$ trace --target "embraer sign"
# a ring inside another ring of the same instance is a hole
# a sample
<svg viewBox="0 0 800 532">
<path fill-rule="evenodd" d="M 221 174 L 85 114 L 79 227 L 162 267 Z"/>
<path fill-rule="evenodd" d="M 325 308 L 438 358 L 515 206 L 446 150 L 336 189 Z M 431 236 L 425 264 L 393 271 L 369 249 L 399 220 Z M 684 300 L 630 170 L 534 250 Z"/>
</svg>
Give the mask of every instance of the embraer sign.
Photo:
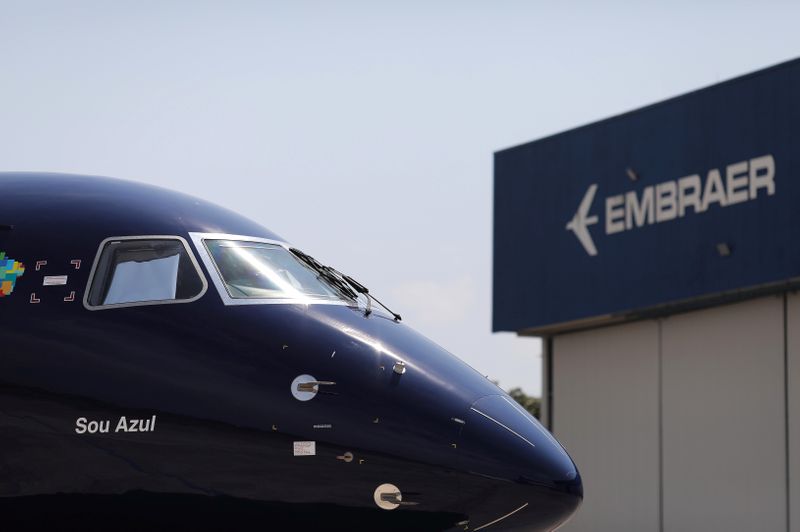
<svg viewBox="0 0 800 532">
<path fill-rule="evenodd" d="M 548 334 L 635 315 L 640 316 L 749 297 L 800 285 L 800 59 L 578 128 L 494 153 L 493 277 L 493 330 Z"/>
<path fill-rule="evenodd" d="M 724 169 L 712 168 L 705 175 L 695 174 L 645 187 L 640 193 L 633 191 L 604 197 L 604 231 L 607 236 L 640 228 L 644 226 L 672 221 L 688 215 L 700 215 L 711 209 L 728 207 L 775 194 L 775 159 L 770 153 L 759 157 L 727 165 Z M 596 256 L 598 252 L 589 228 L 599 222 L 599 216 L 591 214 L 593 202 L 598 189 L 598 184 L 591 184 L 586 191 L 573 217 L 566 225 L 567 230 L 573 232 L 588 255 Z"/>
</svg>

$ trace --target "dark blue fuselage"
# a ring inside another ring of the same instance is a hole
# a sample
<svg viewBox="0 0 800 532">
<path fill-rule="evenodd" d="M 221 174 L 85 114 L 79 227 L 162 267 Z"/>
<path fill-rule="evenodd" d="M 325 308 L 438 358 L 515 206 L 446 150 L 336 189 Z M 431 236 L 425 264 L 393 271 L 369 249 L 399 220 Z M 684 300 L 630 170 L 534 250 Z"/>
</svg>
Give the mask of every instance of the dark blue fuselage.
<svg viewBox="0 0 800 532">
<path fill-rule="evenodd" d="M 359 306 L 311 304 L 225 305 L 210 279 L 216 273 L 201 265 L 209 289 L 193 303 L 89 310 L 81 303 L 100 242 L 112 236 L 172 235 L 191 241 L 189 233 L 220 233 L 281 240 L 270 231 L 234 213 L 198 199 L 153 187 L 105 178 L 44 174 L 0 174 L 0 225 L 0 250 L 25 266 L 25 272 L 0 301 L 0 514 L 20 528 L 43 526 L 89 529 L 286 530 L 297 527 L 331 530 L 480 530 L 548 530 L 567 520 L 583 499 L 580 476 L 564 450 L 541 426 L 482 375 L 402 323 L 377 310 L 367 316 Z M 292 393 L 292 381 L 301 374 L 328 382 L 311 401 L 299 401 Z M 375 489 L 387 482 L 402 491 L 402 504 L 390 511 L 377 506 Z M 116 431 L 122 416 L 128 421 L 156 419 L 145 431 Z M 108 432 L 77 433 L 76 422 L 110 421 Z M 294 455 L 298 442 L 314 442 L 314 454 Z M 67 275 L 66 284 L 45 286 L 45 277 Z M 398 361 L 405 362 L 405 374 L 392 371 Z"/>
</svg>

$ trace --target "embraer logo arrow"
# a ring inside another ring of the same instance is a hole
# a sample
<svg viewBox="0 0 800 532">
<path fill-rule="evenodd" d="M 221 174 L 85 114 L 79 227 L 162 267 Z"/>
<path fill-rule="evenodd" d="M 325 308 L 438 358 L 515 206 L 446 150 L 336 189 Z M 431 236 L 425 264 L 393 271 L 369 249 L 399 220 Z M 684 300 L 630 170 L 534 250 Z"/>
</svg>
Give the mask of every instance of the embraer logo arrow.
<svg viewBox="0 0 800 532">
<path fill-rule="evenodd" d="M 566 225 L 566 229 L 573 232 L 583 246 L 587 253 L 591 256 L 597 255 L 597 250 L 588 229 L 588 225 L 593 225 L 598 223 L 598 216 L 589 216 L 589 212 L 597 189 L 597 184 L 591 184 L 587 190 L 574 216 Z"/>
</svg>

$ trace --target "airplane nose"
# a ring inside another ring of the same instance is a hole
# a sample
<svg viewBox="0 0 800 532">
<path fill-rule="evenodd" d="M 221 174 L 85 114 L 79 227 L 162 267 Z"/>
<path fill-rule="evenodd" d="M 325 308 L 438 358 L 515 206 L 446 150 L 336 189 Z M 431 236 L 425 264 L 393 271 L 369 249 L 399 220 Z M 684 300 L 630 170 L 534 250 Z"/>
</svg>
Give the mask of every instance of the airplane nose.
<svg viewBox="0 0 800 532">
<path fill-rule="evenodd" d="M 583 498 L 581 477 L 573 461 L 559 443 L 536 419 L 506 395 L 489 395 L 476 400 L 466 413 L 460 439 L 463 464 L 471 474 L 475 500 L 484 504 L 481 517 L 490 521 L 493 515 L 502 520 L 492 524 L 492 530 L 552 530 L 568 519 L 577 509 Z"/>
</svg>

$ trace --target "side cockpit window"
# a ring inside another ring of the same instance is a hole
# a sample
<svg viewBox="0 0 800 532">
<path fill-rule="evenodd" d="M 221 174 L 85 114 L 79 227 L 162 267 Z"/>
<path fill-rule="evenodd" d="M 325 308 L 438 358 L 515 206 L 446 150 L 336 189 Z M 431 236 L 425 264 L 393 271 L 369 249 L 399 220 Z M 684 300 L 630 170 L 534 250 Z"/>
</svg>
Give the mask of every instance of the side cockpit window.
<svg viewBox="0 0 800 532">
<path fill-rule="evenodd" d="M 155 237 L 128 237 L 107 239 L 102 243 L 93 267 L 85 300 L 86 308 L 95 309 L 145 305 L 190 302 L 202 296 L 206 289 L 207 284 L 185 240 L 179 237 L 159 236 Z"/>
</svg>

